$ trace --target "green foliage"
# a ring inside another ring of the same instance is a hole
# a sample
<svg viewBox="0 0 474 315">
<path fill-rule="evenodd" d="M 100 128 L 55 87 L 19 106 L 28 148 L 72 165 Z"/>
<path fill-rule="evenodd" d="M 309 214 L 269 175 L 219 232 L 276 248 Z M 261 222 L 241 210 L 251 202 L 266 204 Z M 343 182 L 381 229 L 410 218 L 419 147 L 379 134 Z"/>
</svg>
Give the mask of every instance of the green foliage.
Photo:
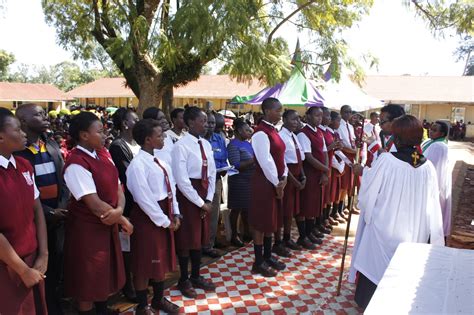
<svg viewBox="0 0 474 315">
<path fill-rule="evenodd" d="M 0 49 L 0 81 L 6 80 L 8 72 L 8 69 L 11 64 L 15 62 L 15 56 L 12 54 Z"/>
<path fill-rule="evenodd" d="M 463 70 L 463 75 L 469 76 L 473 76 L 474 74 L 474 40 L 471 36 L 468 36 L 464 37 L 459 46 L 454 53 L 457 59 L 457 61 L 464 61 L 465 63 L 464 72 Z"/>
<path fill-rule="evenodd" d="M 474 35 L 474 4 L 472 0 L 457 0 L 453 1 L 439 0 L 428 0 L 424 1 L 416 0 L 411 1 L 418 15 L 425 19 L 435 34 L 439 35 L 443 35 L 443 31 L 449 29 L 454 29 L 458 35 L 464 36 L 469 35 Z"/>
<path fill-rule="evenodd" d="M 328 64 L 333 64 L 334 76 L 338 78 L 342 66 L 348 66 L 359 72 L 356 62 L 348 57 L 347 46 L 341 35 L 342 30 L 349 28 L 369 10 L 374 0 L 294 0 L 290 1 L 274 0 L 181 0 L 176 2 L 168 0 L 161 1 L 157 0 L 127 1 L 123 0 L 42 0 L 46 21 L 57 28 L 58 42 L 77 57 L 87 60 L 94 58 L 94 51 L 98 43 L 125 77 L 130 88 L 140 97 L 140 86 L 146 83 L 155 88 L 157 93 L 170 86 L 178 86 L 198 78 L 204 67 L 213 60 L 223 64 L 223 71 L 240 80 L 258 79 L 270 84 L 283 81 L 289 76 L 291 55 L 286 42 L 277 35 L 282 25 L 289 23 L 296 25 L 299 31 L 308 32 L 312 42 L 311 49 L 303 53 L 307 70 L 316 75 L 322 74 Z"/>
</svg>

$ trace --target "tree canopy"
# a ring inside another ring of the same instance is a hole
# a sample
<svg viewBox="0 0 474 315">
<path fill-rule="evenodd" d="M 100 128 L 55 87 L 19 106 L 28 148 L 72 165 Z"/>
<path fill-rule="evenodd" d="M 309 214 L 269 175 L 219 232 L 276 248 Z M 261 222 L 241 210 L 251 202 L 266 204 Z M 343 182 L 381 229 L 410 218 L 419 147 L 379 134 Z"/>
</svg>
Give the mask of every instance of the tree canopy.
<svg viewBox="0 0 474 315">
<path fill-rule="evenodd" d="M 203 0 L 80 0 L 76 1 L 60 0 L 42 0 L 46 21 L 56 27 L 59 42 L 64 48 L 73 52 L 76 58 L 91 59 L 96 45 L 100 45 L 125 77 L 127 84 L 140 100 L 140 111 L 149 106 L 157 106 L 166 92 L 173 88 L 197 79 L 204 66 L 214 59 L 220 61 L 226 72 L 240 80 L 258 79 L 270 84 L 284 80 L 289 76 L 291 55 L 285 42 L 276 32 L 284 25 L 290 23 L 309 34 L 312 42 L 311 49 L 303 52 L 305 60 L 312 70 L 321 73 L 327 65 L 332 64 L 333 75 L 337 78 L 343 65 L 354 69 L 356 64 L 347 54 L 347 45 L 340 35 L 343 30 L 349 28 L 368 12 L 373 0 L 293 0 L 289 1 L 277 0 L 223 0 L 219 1 Z"/>
<path fill-rule="evenodd" d="M 14 55 L 4 50 L 0 50 L 0 81 L 5 81 L 8 75 L 9 66 L 16 61 Z"/>
</svg>

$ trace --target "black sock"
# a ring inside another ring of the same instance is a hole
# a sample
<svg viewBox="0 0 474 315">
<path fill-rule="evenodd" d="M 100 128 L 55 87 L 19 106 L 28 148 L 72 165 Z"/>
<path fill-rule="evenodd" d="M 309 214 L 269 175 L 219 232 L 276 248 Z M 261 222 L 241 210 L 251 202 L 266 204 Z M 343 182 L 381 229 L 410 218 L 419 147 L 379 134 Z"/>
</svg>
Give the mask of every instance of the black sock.
<svg viewBox="0 0 474 315">
<path fill-rule="evenodd" d="M 343 213 L 344 205 L 344 201 L 341 201 L 339 205 L 338 210 L 339 214 L 342 214 Z"/>
<path fill-rule="evenodd" d="M 136 299 L 138 304 L 138 308 L 142 308 L 141 309 L 146 307 L 148 303 L 147 300 L 147 289 L 143 290 L 136 290 Z"/>
<path fill-rule="evenodd" d="M 349 208 L 351 204 L 352 198 L 354 197 L 348 197 L 348 202 L 347 207 L 350 211 L 352 209 L 349 209 Z"/>
<path fill-rule="evenodd" d="M 264 248 L 263 252 L 263 256 L 265 260 L 271 258 L 272 241 L 272 237 L 270 236 L 264 236 L 263 243 L 263 248 Z"/>
<path fill-rule="evenodd" d="M 106 315 L 107 313 L 107 301 L 100 301 L 98 302 L 94 302 L 96 313 L 98 315 Z"/>
<path fill-rule="evenodd" d="M 306 219 L 305 222 L 305 229 L 306 235 L 308 235 L 312 232 L 314 225 L 314 219 Z"/>
<path fill-rule="evenodd" d="M 338 213 L 339 204 L 338 203 L 334 203 L 332 209 L 331 216 L 335 217 L 334 216 Z"/>
<path fill-rule="evenodd" d="M 262 245 L 258 245 L 254 244 L 255 263 L 258 266 L 262 264 L 263 262 L 263 247 Z"/>
<path fill-rule="evenodd" d="M 324 220 L 328 220 L 329 219 L 329 215 L 331 210 L 331 205 L 329 204 L 324 210 Z"/>
<path fill-rule="evenodd" d="M 285 235 L 284 233 L 283 240 L 286 242 L 290 241 L 291 237 L 290 233 L 286 233 Z"/>
<path fill-rule="evenodd" d="M 296 221 L 297 226 L 298 228 L 299 234 L 301 239 L 304 239 L 306 236 L 305 225 L 305 221 L 303 220 L 301 221 Z"/>
<path fill-rule="evenodd" d="M 317 227 L 321 226 L 321 217 L 316 217 L 315 222 L 315 226 Z"/>
<path fill-rule="evenodd" d="M 277 246 L 281 244 L 282 242 L 281 238 L 280 234 L 281 236 L 281 231 L 278 232 L 280 233 L 274 233 L 274 244 Z"/>
<path fill-rule="evenodd" d="M 153 288 L 153 293 L 152 305 L 156 305 L 162 300 L 164 293 L 164 283 L 163 281 L 159 281 L 159 282 L 154 281 L 152 284 Z"/>
<path fill-rule="evenodd" d="M 180 277 L 179 282 L 181 283 L 189 279 L 188 269 L 189 257 L 187 256 L 178 256 L 179 263 L 180 269 Z"/>
<path fill-rule="evenodd" d="M 191 277 L 195 279 L 198 279 L 200 275 L 201 254 L 201 250 L 190 250 L 191 266 Z"/>
</svg>

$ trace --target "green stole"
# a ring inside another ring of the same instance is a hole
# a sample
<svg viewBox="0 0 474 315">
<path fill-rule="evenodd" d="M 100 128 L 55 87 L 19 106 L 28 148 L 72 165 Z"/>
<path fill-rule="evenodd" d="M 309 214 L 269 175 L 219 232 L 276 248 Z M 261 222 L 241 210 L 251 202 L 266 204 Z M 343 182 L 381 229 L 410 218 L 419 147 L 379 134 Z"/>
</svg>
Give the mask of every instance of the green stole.
<svg viewBox="0 0 474 315">
<path fill-rule="evenodd" d="M 425 152 L 428 148 L 430 146 L 434 143 L 437 142 L 443 142 L 447 144 L 448 142 L 447 138 L 445 137 L 440 137 L 442 138 L 434 139 L 436 140 L 430 139 L 428 140 L 422 144 L 421 148 L 423 153 L 425 153 Z"/>
</svg>

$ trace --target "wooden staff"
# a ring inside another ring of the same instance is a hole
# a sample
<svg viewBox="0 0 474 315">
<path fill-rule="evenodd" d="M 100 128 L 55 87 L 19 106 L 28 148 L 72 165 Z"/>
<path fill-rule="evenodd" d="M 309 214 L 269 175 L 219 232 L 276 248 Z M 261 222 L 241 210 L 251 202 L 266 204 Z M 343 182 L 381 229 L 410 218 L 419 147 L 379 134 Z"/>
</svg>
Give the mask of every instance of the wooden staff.
<svg viewBox="0 0 474 315">
<path fill-rule="evenodd" d="M 353 205 L 355 197 L 355 189 L 358 177 L 354 176 L 351 191 L 352 198 L 350 198 L 349 207 L 349 213 L 348 217 L 344 243 L 343 250 L 343 254 L 340 268 L 339 277 L 336 293 L 337 296 L 339 296 L 341 290 L 342 280 L 344 272 L 345 259 L 348 245 L 348 238 L 349 236 Z M 364 132 L 364 123 L 362 123 L 362 131 L 360 135 L 356 136 L 356 154 L 354 164 L 359 164 L 360 157 L 360 153 L 362 141 L 362 136 Z M 355 129 L 354 132 L 355 134 Z"/>
</svg>

